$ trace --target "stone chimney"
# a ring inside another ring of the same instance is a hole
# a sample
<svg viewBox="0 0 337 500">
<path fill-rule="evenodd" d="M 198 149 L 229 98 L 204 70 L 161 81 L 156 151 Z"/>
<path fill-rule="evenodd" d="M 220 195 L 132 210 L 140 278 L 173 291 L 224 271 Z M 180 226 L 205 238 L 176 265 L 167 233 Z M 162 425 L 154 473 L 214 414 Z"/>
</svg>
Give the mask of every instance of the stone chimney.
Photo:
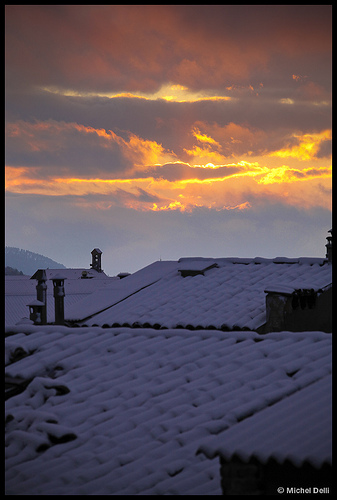
<svg viewBox="0 0 337 500">
<path fill-rule="evenodd" d="M 35 311 L 33 310 L 34 304 L 29 306 L 33 308 L 29 310 L 34 316 L 38 307 L 38 314 L 40 319 L 39 324 L 43 325 L 47 323 L 47 283 L 46 285 L 47 278 L 45 270 L 39 269 L 30 279 L 37 279 L 36 291 L 37 289 L 37 300 L 41 304 L 35 303 Z"/>
<path fill-rule="evenodd" d="M 101 259 L 102 251 L 98 248 L 94 248 L 91 253 L 92 257 L 92 262 L 90 266 L 98 272 L 102 272 L 101 265 Z"/>
<path fill-rule="evenodd" d="M 64 289 L 64 280 L 67 278 L 60 274 L 56 274 L 52 279 L 53 283 L 53 293 L 55 305 L 55 324 L 60 325 L 64 325 L 64 298 L 65 294 Z"/>
<path fill-rule="evenodd" d="M 327 232 L 331 233 L 331 236 L 329 236 L 326 238 L 328 242 L 327 243 L 325 246 L 326 246 L 326 258 L 328 259 L 328 263 L 331 263 L 332 265 L 332 229 L 331 229 Z"/>
</svg>

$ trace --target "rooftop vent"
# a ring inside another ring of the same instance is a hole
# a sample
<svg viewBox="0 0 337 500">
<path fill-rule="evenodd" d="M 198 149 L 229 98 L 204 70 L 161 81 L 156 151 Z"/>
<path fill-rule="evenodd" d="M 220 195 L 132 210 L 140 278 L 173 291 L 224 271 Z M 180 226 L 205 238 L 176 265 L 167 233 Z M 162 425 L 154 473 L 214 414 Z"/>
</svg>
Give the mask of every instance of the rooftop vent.
<svg viewBox="0 0 337 500">
<path fill-rule="evenodd" d="M 179 261 L 180 265 L 178 270 L 182 277 L 201 275 L 204 275 L 205 272 L 215 267 L 219 267 L 217 263 L 212 260 L 208 260 L 198 259 L 194 260 L 186 259 L 180 259 Z"/>
<path fill-rule="evenodd" d="M 122 279 L 130 275 L 132 273 L 126 272 L 120 272 L 117 276 L 121 279 Z"/>
</svg>

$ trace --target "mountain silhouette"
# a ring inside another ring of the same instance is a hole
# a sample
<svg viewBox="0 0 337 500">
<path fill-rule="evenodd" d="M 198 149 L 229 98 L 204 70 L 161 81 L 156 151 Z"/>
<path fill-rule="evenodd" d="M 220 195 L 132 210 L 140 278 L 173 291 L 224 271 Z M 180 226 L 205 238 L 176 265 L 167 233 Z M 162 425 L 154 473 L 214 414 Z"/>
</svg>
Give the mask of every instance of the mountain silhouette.
<svg viewBox="0 0 337 500">
<path fill-rule="evenodd" d="M 42 269 L 50 268 L 55 269 L 64 269 L 67 267 L 62 264 L 55 261 L 43 255 L 26 250 L 14 247 L 6 246 L 5 249 L 5 266 L 8 266 L 23 272 L 23 274 L 27 275 L 31 275 L 35 273 L 37 269 L 41 268 Z"/>
</svg>

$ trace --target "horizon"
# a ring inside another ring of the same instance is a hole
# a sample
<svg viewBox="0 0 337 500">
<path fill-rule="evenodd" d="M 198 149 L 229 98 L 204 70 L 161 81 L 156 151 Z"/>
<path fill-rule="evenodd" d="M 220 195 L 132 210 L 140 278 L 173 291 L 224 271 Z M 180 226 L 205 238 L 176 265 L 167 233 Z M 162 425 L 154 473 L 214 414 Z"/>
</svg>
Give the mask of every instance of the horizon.
<svg viewBox="0 0 337 500">
<path fill-rule="evenodd" d="M 102 268 L 110 277 L 122 272 L 134 272 L 157 260 L 177 260 L 182 257 L 325 257 L 326 238 L 332 226 L 331 82 L 332 78 L 332 6 L 293 5 L 279 6 L 179 6 L 175 5 L 119 6 L 42 6 L 6 5 L 5 10 L 5 164 L 5 245 L 28 250 L 48 257 L 68 267 L 89 267 L 93 247 L 102 249 Z"/>
</svg>

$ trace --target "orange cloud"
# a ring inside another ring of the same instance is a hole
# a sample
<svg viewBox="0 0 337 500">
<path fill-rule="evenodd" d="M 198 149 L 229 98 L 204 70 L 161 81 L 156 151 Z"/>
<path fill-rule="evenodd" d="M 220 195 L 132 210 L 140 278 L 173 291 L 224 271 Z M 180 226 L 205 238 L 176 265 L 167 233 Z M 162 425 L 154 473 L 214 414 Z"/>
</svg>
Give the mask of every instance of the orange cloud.
<svg viewBox="0 0 337 500">
<path fill-rule="evenodd" d="M 33 168 L 25 167 L 14 167 L 6 166 L 5 171 L 5 186 L 8 191 L 13 190 L 14 193 L 16 189 L 19 189 L 22 184 L 35 184 L 36 180 L 35 176 L 38 170 Z"/>
<path fill-rule="evenodd" d="M 85 153 L 86 149 L 93 155 L 96 148 L 98 154 L 102 149 L 117 153 L 123 158 L 123 164 L 113 166 L 117 170 L 132 168 L 171 161 L 176 159 L 174 154 L 165 150 L 162 145 L 153 140 L 144 139 L 130 132 L 126 134 L 126 139 L 111 130 L 87 126 L 73 122 L 68 123 L 51 120 L 31 123 L 20 120 L 14 123 L 9 123 L 6 131 L 7 143 L 11 145 L 11 150 L 29 153 L 48 152 L 50 157 L 50 162 L 60 161 L 60 155 L 71 156 L 72 150 L 77 158 L 85 160 Z M 101 170 L 97 158 L 95 168 Z M 67 164 L 68 168 L 77 166 Z M 111 155 L 111 162 L 113 165 L 113 159 Z M 34 162 L 38 158 L 34 156 Z"/>
<path fill-rule="evenodd" d="M 216 163 L 223 163 L 225 157 L 221 153 L 221 145 L 214 139 L 208 135 L 201 133 L 197 127 L 192 128 L 192 136 L 196 138 L 198 142 L 202 142 L 203 147 L 198 146 L 194 145 L 192 149 L 188 149 L 184 148 L 183 150 L 187 155 L 198 158 L 201 163 L 205 160 L 209 162 Z"/>
<path fill-rule="evenodd" d="M 201 149 L 199 145 L 184 150 L 189 156 L 199 156 L 202 160 L 207 158 L 211 161 L 212 151 L 214 160 L 213 163 L 223 163 L 226 158 L 235 158 L 244 155 L 250 155 L 265 149 L 268 139 L 268 135 L 262 130 L 243 124 L 239 124 L 231 122 L 224 126 L 214 123 L 199 122 L 196 122 L 192 130 L 192 136 L 196 138 L 203 145 Z"/>
<path fill-rule="evenodd" d="M 76 124 L 67 124 L 71 127 L 73 127 L 77 130 L 89 134 L 94 134 L 105 139 L 107 143 L 112 142 L 117 144 L 121 149 L 126 158 L 128 158 L 135 166 L 139 166 L 141 164 L 151 164 L 156 163 L 164 158 L 164 154 L 165 152 L 163 146 L 154 141 L 143 139 L 129 132 L 129 140 L 126 140 L 116 134 L 111 130 L 100 129 Z M 108 144 L 104 144 L 105 148 Z"/>
<path fill-rule="evenodd" d="M 298 75 L 293 74 L 292 76 L 293 80 L 297 81 L 296 82 L 305 80 L 309 77 L 306 76 Z"/>
<path fill-rule="evenodd" d="M 290 145 L 280 150 L 269 153 L 270 156 L 275 156 L 283 158 L 287 158 L 292 157 L 302 161 L 310 160 L 317 157 L 319 151 L 322 143 L 326 141 L 331 140 L 332 137 L 331 130 L 326 130 L 319 133 L 296 134 L 296 133 L 291 136 L 293 141 L 295 138 L 296 144 L 294 145 Z"/>
<path fill-rule="evenodd" d="M 142 99 L 147 101 L 160 100 L 165 100 L 171 102 L 181 102 L 179 103 L 206 101 L 232 101 L 236 99 L 227 95 L 220 95 L 216 92 L 206 91 L 191 91 L 188 87 L 178 84 L 173 85 L 169 83 L 161 86 L 160 89 L 150 92 L 125 92 L 91 91 L 58 87 L 56 86 L 42 86 L 38 87 L 40 91 L 64 96 L 88 98 L 93 97 L 107 97 L 111 99 L 125 98 L 130 99 Z"/>
<path fill-rule="evenodd" d="M 217 177 L 207 176 L 203 179 L 191 178 L 171 181 L 152 177 L 120 179 L 80 178 L 63 178 L 35 179 L 31 169 L 6 167 L 6 190 L 18 193 L 83 196 L 99 197 L 104 196 L 104 200 L 94 201 L 96 207 L 101 206 L 105 209 L 117 204 L 138 210 L 169 210 L 192 211 L 198 206 L 218 210 L 248 210 L 253 207 L 257 200 L 267 198 L 274 202 L 279 200 L 288 204 L 299 205 L 303 207 L 317 206 L 331 207 L 331 197 L 327 194 L 331 188 L 331 168 L 312 167 L 301 170 L 290 168 L 286 166 L 270 168 L 253 163 L 242 162 L 241 169 L 225 177 Z M 221 170 L 221 166 L 216 169 L 210 166 L 203 169 L 212 172 Z"/>
<path fill-rule="evenodd" d="M 218 163 L 219 162 L 224 162 L 225 158 L 222 154 L 207 147 L 202 148 L 198 146 L 193 146 L 193 148 L 189 150 L 184 148 L 184 152 L 188 154 L 190 156 L 198 158 L 198 161 L 210 161 Z"/>
<path fill-rule="evenodd" d="M 194 128 L 192 131 L 193 136 L 196 137 L 196 138 L 198 141 L 211 144 L 219 148 L 221 147 L 220 144 L 211 137 L 210 137 L 205 134 L 201 134 L 200 130 L 198 128 Z"/>
<path fill-rule="evenodd" d="M 331 186 L 332 169 L 322 148 L 331 140 L 331 130 L 303 134 L 297 133 L 292 135 L 284 148 L 267 153 L 262 150 L 268 135 L 264 132 L 230 122 L 225 126 L 196 122 L 186 136 L 192 147 L 182 150 L 192 161 L 183 162 L 174 151 L 168 151 L 158 142 L 125 132 L 118 134 L 111 130 L 74 123 L 48 121 L 31 123 L 22 121 L 9 124 L 7 131 L 7 141 L 12 140 L 12 150 L 19 149 L 24 153 L 35 153 L 29 156 L 31 164 L 42 153 L 40 164 L 14 166 L 9 161 L 6 170 L 6 190 L 17 193 L 26 193 L 59 196 L 63 195 L 105 197 L 102 207 L 110 207 L 116 204 L 139 210 L 169 210 L 192 211 L 199 206 L 219 210 L 248 210 L 254 205 L 250 198 L 280 200 L 309 207 L 315 205 L 328 206 L 331 202 L 328 192 Z M 74 143 L 80 160 L 85 160 L 87 153 L 92 155 L 90 160 L 95 162 L 92 169 L 81 169 L 81 164 L 68 167 Z M 116 161 L 118 167 L 98 168 L 101 151 L 106 151 L 109 162 Z M 52 170 L 42 163 L 48 157 L 47 152 L 54 161 Z M 255 140 L 258 144 L 258 149 L 263 153 L 253 155 L 250 149 Z M 64 151 L 67 163 L 59 165 L 57 161 Z M 231 162 L 225 160 L 231 156 Z M 240 147 L 244 148 L 240 155 Z"/>
<path fill-rule="evenodd" d="M 302 170 L 290 168 L 284 165 L 285 166 L 278 167 L 271 169 L 260 178 L 256 181 L 261 184 L 286 183 L 290 183 L 302 180 L 308 180 L 318 178 L 331 178 L 332 174 L 332 167 L 307 168 Z"/>
</svg>

